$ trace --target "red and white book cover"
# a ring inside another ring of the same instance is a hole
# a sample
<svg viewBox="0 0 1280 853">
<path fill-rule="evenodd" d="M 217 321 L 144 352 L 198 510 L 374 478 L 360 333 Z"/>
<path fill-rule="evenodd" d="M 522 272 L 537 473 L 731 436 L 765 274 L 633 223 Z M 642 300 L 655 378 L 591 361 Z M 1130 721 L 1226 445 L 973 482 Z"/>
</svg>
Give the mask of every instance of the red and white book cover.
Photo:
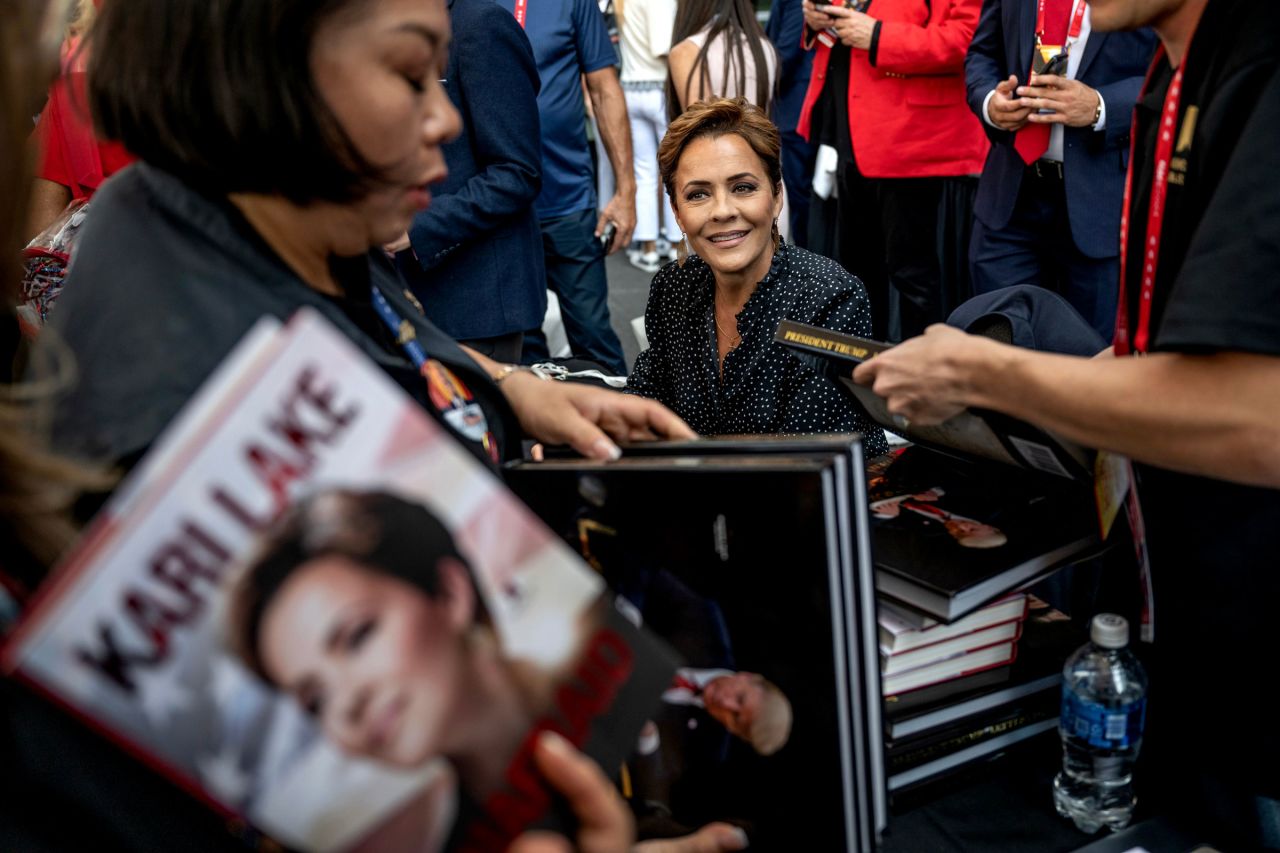
<svg viewBox="0 0 1280 853">
<path fill-rule="evenodd" d="M 918 626 L 891 604 L 878 602 L 877 616 L 881 656 L 891 656 L 972 634 L 995 625 L 1023 620 L 1029 612 L 1026 593 L 1013 593 L 948 625 L 925 617 Z"/>
<path fill-rule="evenodd" d="M 554 823 L 554 798 L 531 765 L 531 747 L 540 730 L 555 729 L 609 767 L 622 761 L 673 672 L 665 652 L 621 617 L 602 581 L 415 402 L 318 314 L 303 310 L 285 326 L 265 319 L 249 334 L 124 483 L 51 578 L 3 650 L 3 666 L 145 760 L 217 810 L 240 816 L 290 849 L 502 849 L 527 825 Z"/>
</svg>

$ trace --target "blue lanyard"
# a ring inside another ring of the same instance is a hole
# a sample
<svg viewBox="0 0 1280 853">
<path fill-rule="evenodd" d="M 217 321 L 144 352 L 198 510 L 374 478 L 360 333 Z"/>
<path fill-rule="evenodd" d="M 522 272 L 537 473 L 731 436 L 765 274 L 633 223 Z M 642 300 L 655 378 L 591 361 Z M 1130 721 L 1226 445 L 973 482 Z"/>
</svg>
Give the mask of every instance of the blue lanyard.
<svg viewBox="0 0 1280 853">
<path fill-rule="evenodd" d="M 416 338 L 416 331 L 409 321 L 403 318 L 392 306 L 377 286 L 371 284 L 372 303 L 376 311 L 416 368 L 422 369 L 427 360 L 427 355 Z"/>
</svg>

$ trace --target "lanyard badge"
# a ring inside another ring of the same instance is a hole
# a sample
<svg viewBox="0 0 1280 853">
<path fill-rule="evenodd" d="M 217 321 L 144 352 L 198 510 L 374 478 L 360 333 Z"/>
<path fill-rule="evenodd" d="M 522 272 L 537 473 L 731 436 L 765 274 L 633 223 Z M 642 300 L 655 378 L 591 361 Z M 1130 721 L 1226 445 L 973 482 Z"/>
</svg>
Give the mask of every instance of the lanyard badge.
<svg viewBox="0 0 1280 853">
<path fill-rule="evenodd" d="M 429 400 L 447 424 L 458 434 L 481 445 L 495 464 L 500 459 L 496 438 L 489 428 L 484 410 L 469 389 L 455 373 L 437 359 L 429 358 L 416 338 L 415 327 L 400 315 L 376 286 L 371 286 L 372 302 L 380 318 L 396 337 L 397 341 L 426 383 Z"/>
<path fill-rule="evenodd" d="M 1038 0 L 1037 15 L 1035 34 L 1035 49 L 1032 65 L 1032 73 L 1039 75 L 1050 75 L 1065 76 L 1071 48 L 1080 37 L 1086 5 L 1085 0 L 1076 0 L 1073 6 L 1065 42 L 1061 45 L 1044 44 L 1045 22 L 1045 8 L 1046 0 Z"/>
</svg>

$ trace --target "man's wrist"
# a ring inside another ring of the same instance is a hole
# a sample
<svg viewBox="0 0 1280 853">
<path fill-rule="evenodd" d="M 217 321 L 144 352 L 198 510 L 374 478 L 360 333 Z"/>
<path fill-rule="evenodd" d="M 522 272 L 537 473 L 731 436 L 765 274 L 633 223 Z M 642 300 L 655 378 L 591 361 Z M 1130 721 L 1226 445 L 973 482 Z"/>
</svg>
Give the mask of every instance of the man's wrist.
<svg viewBox="0 0 1280 853">
<path fill-rule="evenodd" d="M 996 90 L 992 89 L 987 94 L 984 99 L 982 107 L 982 119 L 990 126 L 997 129 L 1003 129 L 992 117 L 990 110 L 990 103 L 996 94 Z"/>
<path fill-rule="evenodd" d="M 996 407 L 999 390 L 1008 384 L 1019 361 L 1020 352 L 1018 348 L 1002 344 L 988 338 L 979 336 L 974 339 L 976 344 L 961 362 L 966 398 L 965 405 L 987 408 Z"/>
</svg>

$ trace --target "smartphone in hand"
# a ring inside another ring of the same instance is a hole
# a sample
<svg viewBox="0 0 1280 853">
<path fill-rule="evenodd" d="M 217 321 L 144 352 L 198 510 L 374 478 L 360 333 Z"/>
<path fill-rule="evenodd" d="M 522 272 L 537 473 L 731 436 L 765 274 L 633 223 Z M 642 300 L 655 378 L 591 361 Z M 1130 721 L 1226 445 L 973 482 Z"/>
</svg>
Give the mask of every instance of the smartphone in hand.
<svg viewBox="0 0 1280 853">
<path fill-rule="evenodd" d="M 1063 51 L 1054 56 L 1046 62 L 1043 68 L 1039 73 L 1045 75 L 1066 76 L 1069 59 L 1067 52 Z"/>
<path fill-rule="evenodd" d="M 609 221 L 598 238 L 600 242 L 602 249 L 605 253 L 609 252 L 613 240 L 617 229 L 616 223 Z"/>
</svg>

